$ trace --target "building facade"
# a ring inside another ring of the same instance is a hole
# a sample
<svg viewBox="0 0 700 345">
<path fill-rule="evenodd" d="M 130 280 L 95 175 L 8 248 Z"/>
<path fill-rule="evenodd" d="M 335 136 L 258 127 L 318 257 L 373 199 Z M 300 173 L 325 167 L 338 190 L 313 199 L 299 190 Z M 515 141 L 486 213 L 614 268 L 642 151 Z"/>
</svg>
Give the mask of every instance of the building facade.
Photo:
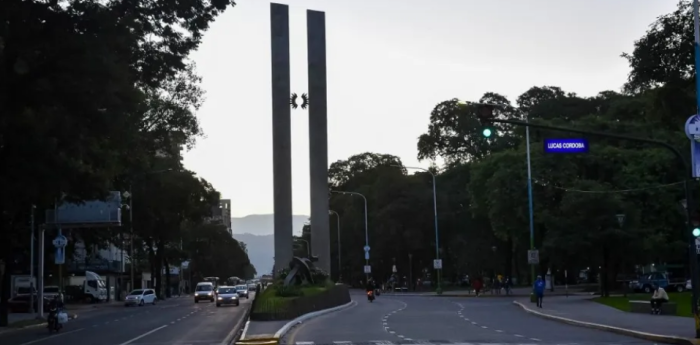
<svg viewBox="0 0 700 345">
<path fill-rule="evenodd" d="M 232 235 L 231 212 L 231 199 L 220 199 L 218 207 L 212 207 L 212 214 L 211 223 L 216 224 L 220 224 L 225 225 L 230 235 Z"/>
</svg>

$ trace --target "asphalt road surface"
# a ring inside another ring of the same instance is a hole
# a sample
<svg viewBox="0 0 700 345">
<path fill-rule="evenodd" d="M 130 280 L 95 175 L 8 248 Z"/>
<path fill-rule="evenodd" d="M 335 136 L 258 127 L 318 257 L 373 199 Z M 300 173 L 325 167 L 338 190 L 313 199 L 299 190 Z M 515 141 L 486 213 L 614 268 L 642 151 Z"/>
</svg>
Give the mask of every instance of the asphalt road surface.
<svg viewBox="0 0 700 345">
<path fill-rule="evenodd" d="M 325 315 L 298 326 L 287 334 L 281 343 L 288 345 L 336 345 L 367 344 L 385 345 L 400 344 L 424 344 L 535 345 L 586 345 L 591 344 L 614 345 L 645 345 L 653 343 L 630 337 L 565 324 L 540 318 L 526 313 L 512 304 L 511 299 L 489 298 L 405 297 L 381 295 L 373 303 L 369 303 L 364 295 L 353 294 L 354 305 L 341 311 Z"/>
<path fill-rule="evenodd" d="M 240 306 L 223 306 L 217 308 L 214 303 L 202 302 L 195 304 L 192 298 L 182 298 L 143 307 L 111 307 L 80 313 L 77 319 L 69 321 L 59 333 L 50 334 L 45 326 L 36 327 L 0 333 L 0 344 L 5 345 L 172 345 L 200 345 L 221 345 L 239 320 L 243 317 L 246 308 L 250 307 L 251 300 L 243 299 Z"/>
</svg>

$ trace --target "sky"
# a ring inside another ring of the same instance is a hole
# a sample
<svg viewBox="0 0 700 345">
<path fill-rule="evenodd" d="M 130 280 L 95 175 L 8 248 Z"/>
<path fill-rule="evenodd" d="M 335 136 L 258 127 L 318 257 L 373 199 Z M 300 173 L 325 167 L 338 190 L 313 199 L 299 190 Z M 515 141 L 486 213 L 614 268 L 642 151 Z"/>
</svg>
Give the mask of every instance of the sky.
<svg viewBox="0 0 700 345">
<path fill-rule="evenodd" d="M 417 137 L 427 131 L 430 112 L 437 103 L 448 99 L 477 100 L 486 92 L 498 92 L 513 101 L 532 86 L 558 86 L 582 96 L 592 96 L 603 90 L 620 90 L 630 69 L 620 53 L 632 51 L 634 41 L 641 37 L 656 17 L 674 11 L 677 2 L 673 0 L 426 0 L 289 0 L 278 2 L 290 5 L 291 91 L 300 94 L 307 92 L 306 31 L 306 9 L 326 11 L 328 87 L 328 136 L 329 164 L 363 152 L 398 155 L 406 166 L 428 167 L 430 162 L 417 160 Z M 199 50 L 192 55 L 203 81 L 202 86 L 207 93 L 205 103 L 198 113 L 205 135 L 191 151 L 185 153 L 185 165 L 213 184 L 232 205 L 232 217 L 273 213 L 270 32 L 270 3 L 263 0 L 237 0 L 238 4 L 219 17 L 206 34 Z M 292 114 L 293 214 L 310 214 L 308 129 L 307 112 L 293 109 Z"/>
</svg>

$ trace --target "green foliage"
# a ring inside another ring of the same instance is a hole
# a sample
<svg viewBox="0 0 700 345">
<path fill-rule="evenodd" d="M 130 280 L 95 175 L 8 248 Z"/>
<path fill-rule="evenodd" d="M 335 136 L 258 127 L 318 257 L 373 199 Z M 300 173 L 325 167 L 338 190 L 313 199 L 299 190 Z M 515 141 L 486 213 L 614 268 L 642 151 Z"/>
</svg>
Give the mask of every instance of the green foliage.
<svg viewBox="0 0 700 345">
<path fill-rule="evenodd" d="M 301 287 L 302 286 L 294 285 L 285 286 L 283 285 L 277 285 L 273 287 L 275 291 L 275 295 L 279 297 L 299 297 L 304 295 L 304 293 Z"/>
<path fill-rule="evenodd" d="M 72 1 L 0 1 L 0 132 L 0 154 L 4 167 L 0 173 L 1 205 L 0 257 L 9 273 L 27 266 L 28 220 L 35 204 L 37 225 L 43 222 L 43 210 L 52 208 L 57 200 L 76 202 L 103 198 L 110 189 L 124 191 L 133 183 L 135 198 L 140 198 L 134 226 L 137 237 L 151 247 L 148 266 L 156 270 L 187 257 L 187 253 L 179 249 L 180 236 L 184 238 L 183 223 L 202 224 L 202 204 L 184 195 L 188 191 L 195 191 L 192 198 L 214 189 L 196 178 L 184 179 L 179 176 L 160 175 L 146 180 L 157 187 L 176 186 L 176 191 L 160 190 L 161 199 L 149 194 L 136 176 L 155 170 L 180 167 L 180 147 L 191 147 L 202 133 L 195 114 L 203 99 L 200 81 L 187 57 L 200 43 L 211 22 L 228 7 L 234 5 L 232 0 L 191 1 L 185 6 L 174 2 Z M 88 246 L 115 242 L 118 233 L 92 229 L 71 232 L 70 239 L 81 240 Z M 0 326 L 7 325 L 7 303 L 11 278 L 6 273 L 2 280 L 2 295 L 0 299 Z M 151 203 L 155 199 L 181 209 L 170 210 Z M 161 247 L 157 257 L 152 250 Z"/>
<path fill-rule="evenodd" d="M 683 182 L 687 173 L 668 148 L 638 142 L 589 135 L 590 153 L 571 155 L 543 154 L 544 138 L 582 137 L 570 133 L 536 129 L 530 131 L 530 145 L 534 218 L 534 245 L 540 252 L 540 265 L 535 269 L 542 274 L 551 268 L 558 280 L 562 280 L 566 269 L 570 278 L 578 275 L 579 270 L 591 268 L 591 275 L 603 274 L 605 289 L 615 282 L 617 274 L 634 274 L 635 266 L 655 263 L 686 264 L 688 236 L 684 212 L 679 202 L 684 199 Z M 465 276 L 504 274 L 526 282 L 530 276 L 526 258 L 531 245 L 528 197 L 527 146 L 524 127 L 496 124 L 493 135 L 485 138 L 477 115 L 479 105 L 450 99 L 438 103 L 431 113 L 427 131 L 418 138 L 418 159 L 440 159 L 446 163 L 441 169 L 435 169 L 440 244 L 438 250 L 443 261 L 444 278 L 454 282 Z M 690 1 L 679 2 L 677 11 L 659 18 L 636 44 L 632 53 L 623 55 L 629 62 L 631 69 L 625 92 L 603 91 L 592 97 L 582 97 L 555 86 L 535 86 L 516 98 L 514 103 L 497 93 L 487 91 L 481 99 L 468 101 L 501 105 L 493 113 L 498 119 L 528 119 L 531 123 L 619 134 L 662 141 L 687 154 L 688 143 L 682 128 L 687 115 L 695 113 L 692 20 Z M 369 241 L 372 248 L 372 276 L 383 282 L 391 273 L 392 266 L 396 265 L 399 275 L 434 281 L 432 261 L 436 256 L 436 236 L 433 221 L 432 176 L 423 172 L 408 175 L 397 157 L 373 153 L 363 153 L 332 164 L 328 175 L 332 189 L 362 193 L 368 200 Z M 365 279 L 361 267 L 365 228 L 363 202 L 359 197 L 332 194 L 330 208 L 340 213 L 343 249 L 341 269 L 333 265 L 334 275 L 354 284 Z M 626 215 L 622 226 L 618 221 L 617 214 Z M 337 249 L 331 249 L 335 261 L 338 256 Z M 332 231 L 332 244 L 338 239 Z"/>
</svg>

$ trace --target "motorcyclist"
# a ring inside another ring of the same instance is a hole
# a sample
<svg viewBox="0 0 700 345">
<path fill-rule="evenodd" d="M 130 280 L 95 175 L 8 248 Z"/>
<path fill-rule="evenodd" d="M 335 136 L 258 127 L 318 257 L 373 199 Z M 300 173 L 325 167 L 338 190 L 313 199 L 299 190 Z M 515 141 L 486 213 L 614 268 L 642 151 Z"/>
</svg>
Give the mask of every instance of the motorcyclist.
<svg viewBox="0 0 700 345">
<path fill-rule="evenodd" d="M 366 283 L 366 291 L 368 292 L 372 291 L 373 293 L 375 289 L 375 283 L 373 279 L 371 278 L 369 278 Z"/>
<path fill-rule="evenodd" d="M 57 315 L 58 317 L 58 313 L 64 306 L 64 304 L 59 295 L 57 295 L 50 301 L 49 306 L 49 318 L 56 321 L 58 320 Z"/>
</svg>

